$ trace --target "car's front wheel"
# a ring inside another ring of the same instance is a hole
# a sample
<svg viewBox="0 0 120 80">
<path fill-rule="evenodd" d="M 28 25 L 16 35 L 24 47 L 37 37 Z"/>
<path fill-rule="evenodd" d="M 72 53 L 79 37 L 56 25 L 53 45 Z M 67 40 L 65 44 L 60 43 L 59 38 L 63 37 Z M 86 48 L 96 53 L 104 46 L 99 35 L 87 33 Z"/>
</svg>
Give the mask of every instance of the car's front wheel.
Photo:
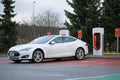
<svg viewBox="0 0 120 80">
<path fill-rule="evenodd" d="M 41 50 L 37 50 L 35 51 L 34 52 L 32 57 L 32 61 L 38 63 L 42 61 L 44 57 L 43 52 Z"/>
<path fill-rule="evenodd" d="M 75 58 L 80 60 L 84 59 L 85 55 L 85 53 L 83 49 L 82 48 L 78 48 L 76 51 L 75 56 Z"/>
</svg>

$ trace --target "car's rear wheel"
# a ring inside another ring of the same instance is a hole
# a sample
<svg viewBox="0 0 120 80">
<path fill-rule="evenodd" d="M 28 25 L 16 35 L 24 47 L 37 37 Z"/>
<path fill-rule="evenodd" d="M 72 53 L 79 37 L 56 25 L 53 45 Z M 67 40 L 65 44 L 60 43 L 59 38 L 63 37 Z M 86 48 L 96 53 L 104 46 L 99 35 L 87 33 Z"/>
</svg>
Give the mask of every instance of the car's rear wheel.
<svg viewBox="0 0 120 80">
<path fill-rule="evenodd" d="M 32 58 L 32 61 L 37 63 L 42 62 L 42 61 L 44 57 L 43 52 L 41 50 L 38 50 L 34 51 Z"/>
<path fill-rule="evenodd" d="M 75 56 L 75 58 L 80 60 L 84 59 L 85 55 L 85 53 L 83 49 L 82 48 L 78 48 L 76 51 Z"/>
</svg>

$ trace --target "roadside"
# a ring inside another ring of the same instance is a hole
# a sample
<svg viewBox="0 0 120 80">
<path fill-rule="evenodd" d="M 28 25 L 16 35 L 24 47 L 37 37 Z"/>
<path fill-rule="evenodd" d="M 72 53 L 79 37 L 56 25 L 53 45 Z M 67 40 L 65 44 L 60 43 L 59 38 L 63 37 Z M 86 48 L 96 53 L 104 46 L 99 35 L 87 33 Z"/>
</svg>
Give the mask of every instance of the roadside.
<svg viewBox="0 0 120 80">
<path fill-rule="evenodd" d="M 120 54 L 103 54 L 102 56 L 89 54 L 90 55 L 85 56 L 88 58 L 120 58 Z"/>
<path fill-rule="evenodd" d="M 0 57 L 7 57 L 7 53 L 0 53 Z"/>
</svg>

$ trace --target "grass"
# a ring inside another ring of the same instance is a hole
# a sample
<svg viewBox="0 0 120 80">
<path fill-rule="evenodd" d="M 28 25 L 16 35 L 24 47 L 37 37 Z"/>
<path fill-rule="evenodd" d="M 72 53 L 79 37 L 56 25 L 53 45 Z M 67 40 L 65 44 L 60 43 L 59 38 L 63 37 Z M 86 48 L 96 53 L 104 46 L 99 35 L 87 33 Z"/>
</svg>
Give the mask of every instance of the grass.
<svg viewBox="0 0 120 80">
<path fill-rule="evenodd" d="M 119 53 L 115 52 L 104 52 L 104 54 L 114 54 L 112 55 L 116 54 L 120 54 L 120 51 Z"/>
</svg>

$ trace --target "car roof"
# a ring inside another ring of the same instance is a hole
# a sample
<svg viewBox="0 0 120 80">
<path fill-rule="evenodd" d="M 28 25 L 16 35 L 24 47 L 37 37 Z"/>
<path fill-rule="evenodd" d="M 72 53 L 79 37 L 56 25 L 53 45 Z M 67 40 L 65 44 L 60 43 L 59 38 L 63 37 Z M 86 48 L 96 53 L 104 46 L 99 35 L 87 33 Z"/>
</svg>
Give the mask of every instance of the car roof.
<svg viewBox="0 0 120 80">
<path fill-rule="evenodd" d="M 45 35 L 48 36 L 59 37 L 70 37 L 78 39 L 78 38 L 72 36 L 64 35 Z"/>
<path fill-rule="evenodd" d="M 66 35 L 45 35 L 48 36 L 57 36 L 55 37 L 60 36 L 68 36 Z M 69 36 L 67 37 L 71 37 L 73 36 Z"/>
</svg>

